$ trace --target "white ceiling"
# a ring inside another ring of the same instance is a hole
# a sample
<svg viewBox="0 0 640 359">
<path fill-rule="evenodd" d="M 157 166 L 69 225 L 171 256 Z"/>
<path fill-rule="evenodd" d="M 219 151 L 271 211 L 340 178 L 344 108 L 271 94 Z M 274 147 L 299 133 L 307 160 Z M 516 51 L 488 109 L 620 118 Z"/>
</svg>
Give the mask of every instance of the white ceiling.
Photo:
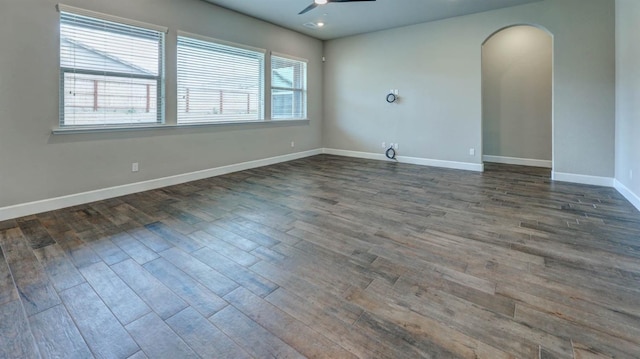
<svg viewBox="0 0 640 359">
<path fill-rule="evenodd" d="M 331 3 L 319 6 L 304 15 L 297 15 L 314 0 L 204 0 L 211 3 L 257 18 L 324 40 L 425 22 L 432 21 L 534 2 L 543 0 L 384 0 L 343 3 Z M 324 27 L 316 29 L 307 28 L 303 24 L 311 22 L 316 23 L 321 21 L 325 23 Z"/>
</svg>

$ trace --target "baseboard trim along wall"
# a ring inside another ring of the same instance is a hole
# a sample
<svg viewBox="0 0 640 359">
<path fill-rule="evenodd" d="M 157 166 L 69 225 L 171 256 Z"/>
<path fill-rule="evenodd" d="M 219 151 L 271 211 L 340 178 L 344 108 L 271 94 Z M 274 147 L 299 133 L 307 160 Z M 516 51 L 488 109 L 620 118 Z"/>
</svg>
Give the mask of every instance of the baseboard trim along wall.
<svg viewBox="0 0 640 359">
<path fill-rule="evenodd" d="M 627 187 L 616 179 L 614 182 L 614 188 L 626 198 L 634 207 L 640 211 L 640 196 L 639 196 L 634 193 Z"/>
<path fill-rule="evenodd" d="M 556 181 L 569 182 L 573 183 L 582 184 L 601 186 L 610 187 L 614 187 L 614 178 L 574 174 L 557 172 L 552 172 L 552 180 Z"/>
<path fill-rule="evenodd" d="M 83 204 L 164 187 L 250 169 L 308 157 L 321 154 L 326 154 L 367 159 L 390 161 L 384 154 L 343 150 L 327 148 L 317 149 L 267 158 L 198 171 L 156 179 L 64 196 L 4 207 L 0 207 L 0 221 L 16 218 Z M 621 183 L 612 178 L 552 172 L 552 180 L 610 187 L 614 187 L 640 211 L 640 198 Z M 403 156 L 397 156 L 397 162 L 403 163 L 480 172 L 484 171 L 484 165 L 472 163 L 438 160 Z"/>
<path fill-rule="evenodd" d="M 284 162 L 317 155 L 322 153 L 322 148 L 313 150 L 289 154 L 219 167 L 156 179 L 75 194 L 5 207 L 0 208 L 0 221 L 21 217 L 68 207 L 145 191 L 193 181 L 240 171 Z"/>
<path fill-rule="evenodd" d="M 480 172 L 484 172 L 484 165 L 480 164 L 461 162 L 439 160 L 402 156 L 397 156 L 396 158 L 397 162 L 403 163 L 437 167 L 473 171 Z M 336 149 L 324 148 L 323 153 L 327 154 L 350 157 L 378 160 L 391 161 L 383 154 L 343 150 Z"/>
<path fill-rule="evenodd" d="M 483 155 L 483 161 L 488 162 L 505 164 L 518 165 L 549 168 L 552 168 L 552 161 L 546 160 L 531 159 L 500 156 Z"/>
</svg>

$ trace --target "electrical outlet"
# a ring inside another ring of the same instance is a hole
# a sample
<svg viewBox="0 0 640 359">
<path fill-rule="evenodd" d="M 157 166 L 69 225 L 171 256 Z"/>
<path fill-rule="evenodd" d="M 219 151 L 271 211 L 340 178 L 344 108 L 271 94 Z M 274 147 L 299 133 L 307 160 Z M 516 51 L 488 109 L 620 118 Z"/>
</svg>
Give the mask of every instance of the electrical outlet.
<svg viewBox="0 0 640 359">
<path fill-rule="evenodd" d="M 291 141 L 291 148 L 294 148 L 295 146 L 295 142 L 293 141 Z"/>
<path fill-rule="evenodd" d="M 139 170 L 139 163 L 137 162 L 133 162 L 135 163 L 132 163 L 131 171 L 134 172 L 138 172 Z"/>
<path fill-rule="evenodd" d="M 633 178 L 633 172 L 630 168 L 629 173 L 629 179 L 632 180 Z"/>
<path fill-rule="evenodd" d="M 397 150 L 399 149 L 399 144 L 398 143 L 394 143 L 393 146 L 394 149 Z"/>
<path fill-rule="evenodd" d="M 394 89 L 393 92 L 393 94 L 397 96 L 398 94 L 399 96 L 399 90 L 398 89 Z"/>
<path fill-rule="evenodd" d="M 475 156 L 475 150 L 474 148 L 470 148 L 469 151 L 469 155 L 474 156 Z"/>
<path fill-rule="evenodd" d="M 382 148 L 386 148 L 386 142 L 382 142 L 381 146 Z"/>
</svg>

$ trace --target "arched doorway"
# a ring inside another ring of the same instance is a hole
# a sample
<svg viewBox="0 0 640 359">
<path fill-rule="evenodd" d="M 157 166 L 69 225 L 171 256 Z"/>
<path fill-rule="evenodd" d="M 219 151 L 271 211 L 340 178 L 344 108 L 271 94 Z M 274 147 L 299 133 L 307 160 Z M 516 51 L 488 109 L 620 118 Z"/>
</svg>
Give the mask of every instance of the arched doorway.
<svg viewBox="0 0 640 359">
<path fill-rule="evenodd" d="M 553 160 L 553 127 L 552 123 L 553 103 L 553 38 L 548 32 L 537 27 L 528 25 L 518 25 L 501 29 L 489 37 L 482 45 L 482 113 L 483 161 L 552 168 Z"/>
</svg>

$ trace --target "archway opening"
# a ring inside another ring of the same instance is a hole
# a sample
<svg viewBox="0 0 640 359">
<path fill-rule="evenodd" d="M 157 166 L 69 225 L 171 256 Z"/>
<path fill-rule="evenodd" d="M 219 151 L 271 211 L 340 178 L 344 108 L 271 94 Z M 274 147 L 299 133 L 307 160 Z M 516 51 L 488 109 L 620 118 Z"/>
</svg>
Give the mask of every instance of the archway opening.
<svg viewBox="0 0 640 359">
<path fill-rule="evenodd" d="M 526 25 L 519 25 L 505 28 L 491 35 L 482 46 L 482 153 L 484 162 L 552 168 L 553 164 L 553 38 L 548 32 L 534 26 Z"/>
</svg>

